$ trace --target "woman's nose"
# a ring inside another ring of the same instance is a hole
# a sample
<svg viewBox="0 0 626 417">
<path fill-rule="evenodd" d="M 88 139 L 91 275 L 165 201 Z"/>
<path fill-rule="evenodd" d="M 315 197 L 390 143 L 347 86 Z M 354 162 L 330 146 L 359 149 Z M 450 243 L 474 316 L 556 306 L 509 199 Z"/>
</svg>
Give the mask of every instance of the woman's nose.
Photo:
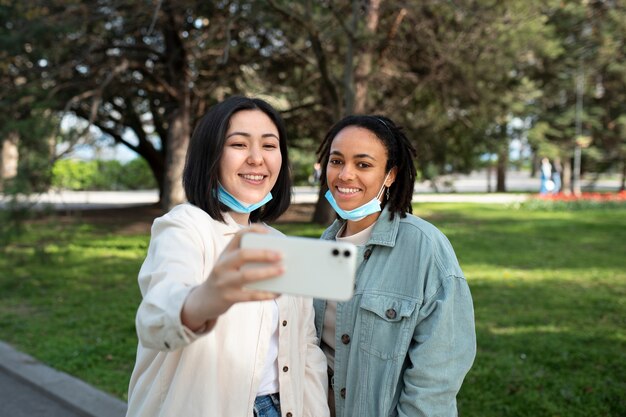
<svg viewBox="0 0 626 417">
<path fill-rule="evenodd" d="M 254 146 L 252 147 L 251 147 L 249 152 L 247 162 L 252 165 L 258 165 L 262 164 L 263 160 L 263 156 L 260 148 Z"/>
<path fill-rule="evenodd" d="M 354 176 L 353 171 L 348 165 L 344 165 L 340 171 L 339 174 L 339 178 L 342 180 L 348 180 L 353 178 Z"/>
</svg>

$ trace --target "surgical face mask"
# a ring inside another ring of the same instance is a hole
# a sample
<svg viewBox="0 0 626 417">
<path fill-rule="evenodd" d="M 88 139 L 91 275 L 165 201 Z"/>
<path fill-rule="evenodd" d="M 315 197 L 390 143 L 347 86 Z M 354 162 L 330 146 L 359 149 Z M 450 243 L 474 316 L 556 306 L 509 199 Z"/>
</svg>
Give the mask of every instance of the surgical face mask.
<svg viewBox="0 0 626 417">
<path fill-rule="evenodd" d="M 385 188 L 385 183 L 389 174 L 388 172 L 383 182 L 383 185 L 377 195 L 370 201 L 354 209 L 347 211 L 340 208 L 330 190 L 326 191 L 325 197 L 339 216 L 345 220 L 359 221 L 371 214 L 376 213 L 381 211 L 381 203 L 380 198 L 382 195 Z"/>
<path fill-rule="evenodd" d="M 261 207 L 271 200 L 273 197 L 270 191 L 261 201 L 253 204 L 248 205 L 241 202 L 229 193 L 223 188 L 221 184 L 218 184 L 218 188 L 217 195 L 219 201 L 234 211 L 238 213 L 248 214 Z"/>
</svg>

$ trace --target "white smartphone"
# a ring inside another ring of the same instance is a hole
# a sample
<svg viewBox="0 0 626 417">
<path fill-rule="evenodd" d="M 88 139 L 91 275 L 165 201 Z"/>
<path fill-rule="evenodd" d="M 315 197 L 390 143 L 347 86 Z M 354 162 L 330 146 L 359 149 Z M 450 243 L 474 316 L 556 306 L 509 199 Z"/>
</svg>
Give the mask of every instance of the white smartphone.
<svg viewBox="0 0 626 417">
<path fill-rule="evenodd" d="M 331 241 L 300 237 L 290 237 L 273 234 L 246 233 L 242 237 L 241 248 L 259 248 L 276 250 L 282 254 L 285 267 L 285 273 L 278 277 L 265 280 L 246 285 L 246 288 L 263 290 L 277 293 L 297 295 L 337 301 L 346 301 L 352 297 L 354 290 L 357 251 L 356 246 L 350 243 Z M 249 268 L 259 264 L 247 264 L 243 268 Z"/>
</svg>

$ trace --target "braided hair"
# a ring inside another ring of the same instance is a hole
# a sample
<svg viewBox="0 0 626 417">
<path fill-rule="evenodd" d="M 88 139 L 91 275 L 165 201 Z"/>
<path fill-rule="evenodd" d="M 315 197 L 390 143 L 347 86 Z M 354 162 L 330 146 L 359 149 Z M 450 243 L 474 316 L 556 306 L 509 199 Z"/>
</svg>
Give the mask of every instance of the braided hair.
<svg viewBox="0 0 626 417">
<path fill-rule="evenodd" d="M 407 212 L 412 213 L 412 200 L 416 175 L 416 169 L 412 159 L 416 157 L 416 150 L 404 133 L 402 127 L 398 126 L 389 118 L 378 115 L 351 115 L 344 118 L 331 127 L 317 150 L 318 158 L 322 169 L 320 182 L 322 188 L 327 188 L 326 174 L 332 142 L 342 129 L 350 126 L 354 126 L 366 129 L 374 133 L 384 146 L 387 152 L 387 161 L 385 169 L 386 174 L 393 168 L 397 168 L 396 180 L 389 188 L 389 197 L 384 199 L 383 206 L 388 207 L 391 219 L 396 213 L 405 218 Z"/>
</svg>

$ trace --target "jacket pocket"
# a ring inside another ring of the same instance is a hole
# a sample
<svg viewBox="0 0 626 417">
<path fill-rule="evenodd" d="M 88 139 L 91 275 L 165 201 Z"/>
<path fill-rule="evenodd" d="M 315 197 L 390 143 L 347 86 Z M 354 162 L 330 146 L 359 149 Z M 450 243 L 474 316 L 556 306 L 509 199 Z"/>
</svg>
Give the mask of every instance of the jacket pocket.
<svg viewBox="0 0 626 417">
<path fill-rule="evenodd" d="M 368 294 L 362 294 L 359 310 L 361 325 L 360 349 L 383 359 L 392 359 L 405 354 L 408 348 L 413 331 L 414 321 L 411 317 L 416 309 L 416 302 L 388 295 Z"/>
</svg>

